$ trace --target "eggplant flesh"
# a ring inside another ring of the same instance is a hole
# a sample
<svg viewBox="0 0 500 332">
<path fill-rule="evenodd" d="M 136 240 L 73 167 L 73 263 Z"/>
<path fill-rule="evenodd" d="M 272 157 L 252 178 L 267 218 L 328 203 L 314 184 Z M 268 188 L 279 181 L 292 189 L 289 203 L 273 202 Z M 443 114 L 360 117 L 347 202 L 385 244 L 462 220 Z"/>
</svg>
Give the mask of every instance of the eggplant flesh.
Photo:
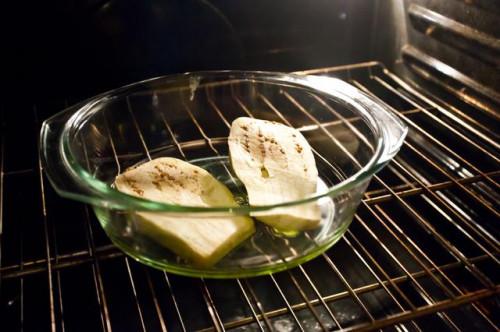
<svg viewBox="0 0 500 332">
<path fill-rule="evenodd" d="M 178 212 L 135 212 L 137 230 L 173 252 L 197 266 L 204 267 L 209 267 L 215 264 L 228 253 L 253 234 L 255 230 L 254 223 L 250 217 L 240 216 L 197 217 Z M 175 158 L 157 158 L 118 175 L 115 181 L 115 187 L 121 192 L 153 201 L 177 205 L 184 205 L 200 207 L 238 206 L 230 190 L 205 170 L 189 163 Z"/>
<path fill-rule="evenodd" d="M 304 199 L 316 193 L 318 177 L 318 173 L 313 153 L 311 148 L 307 141 L 298 130 L 276 122 L 245 117 L 241 117 L 234 120 L 231 126 L 228 142 L 232 166 L 237 176 L 243 183 L 247 191 L 249 204 L 253 206 L 274 205 Z M 321 218 L 320 208 L 316 202 L 312 202 L 288 207 L 282 207 L 259 212 L 253 212 L 251 215 L 260 221 L 279 230 L 286 231 L 301 231 L 317 227 Z"/>
</svg>

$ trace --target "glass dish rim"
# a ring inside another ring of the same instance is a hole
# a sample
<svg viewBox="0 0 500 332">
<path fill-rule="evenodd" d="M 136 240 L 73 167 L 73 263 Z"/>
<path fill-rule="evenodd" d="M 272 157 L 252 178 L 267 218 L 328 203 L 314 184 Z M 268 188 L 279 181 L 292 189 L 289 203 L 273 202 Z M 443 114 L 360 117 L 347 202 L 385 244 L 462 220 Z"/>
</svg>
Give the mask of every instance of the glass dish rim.
<svg viewBox="0 0 500 332">
<path fill-rule="evenodd" d="M 147 84 L 162 81 L 172 82 L 177 78 L 196 77 L 200 78 L 212 76 L 232 75 L 227 79 L 234 79 L 252 81 L 257 76 L 260 82 L 264 80 L 280 84 L 287 83 L 296 87 L 311 90 L 315 89 L 307 79 L 311 75 L 304 75 L 275 72 L 257 71 L 219 70 L 221 71 L 199 71 L 161 76 L 133 83 L 107 92 L 90 99 L 81 104 L 73 113 L 64 125 L 59 141 L 59 150 L 64 166 L 74 181 L 84 187 L 91 186 L 93 198 L 86 194 L 65 193 L 76 198 L 82 195 L 102 206 L 102 200 L 113 202 L 110 206 L 116 206 L 117 201 L 122 209 L 145 211 L 195 213 L 213 213 L 217 212 L 228 213 L 232 215 L 246 215 L 252 212 L 265 211 L 283 207 L 287 207 L 310 203 L 325 197 L 334 197 L 355 187 L 378 171 L 384 163 L 379 162 L 383 155 L 384 145 L 383 133 L 378 122 L 373 115 L 361 105 L 350 105 L 358 112 L 362 112 L 362 118 L 368 120 L 371 129 L 375 130 L 377 138 L 377 144 L 372 157 L 365 165 L 354 174 L 340 182 L 328 188 L 326 192 L 313 195 L 303 199 L 269 205 L 255 206 L 227 206 L 205 207 L 171 204 L 154 201 L 122 193 L 103 181 L 97 179 L 90 173 L 85 170 L 73 156 L 70 145 L 70 132 L 79 126 L 82 118 L 86 118 L 99 110 L 94 108 L 97 103 L 110 98 L 121 96 L 125 93 Z M 325 95 L 334 99 L 340 95 L 321 91 Z"/>
</svg>

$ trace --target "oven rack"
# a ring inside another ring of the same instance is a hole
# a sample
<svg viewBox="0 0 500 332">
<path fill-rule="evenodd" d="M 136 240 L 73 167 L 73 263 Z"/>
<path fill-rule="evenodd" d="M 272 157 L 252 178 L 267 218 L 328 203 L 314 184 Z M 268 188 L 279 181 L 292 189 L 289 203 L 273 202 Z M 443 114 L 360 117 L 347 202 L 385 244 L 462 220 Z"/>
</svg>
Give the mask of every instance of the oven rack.
<svg viewBox="0 0 500 332">
<path fill-rule="evenodd" d="M 398 156 L 372 180 L 350 228 L 342 240 L 323 255 L 294 269 L 272 275 L 247 279 L 215 280 L 180 277 L 148 268 L 125 256 L 107 240 L 88 206 L 59 198 L 48 184 L 37 155 L 36 141 L 44 111 L 67 106 L 68 102 L 20 107 L 32 108 L 33 119 L 23 119 L 22 126 L 7 116 L 3 119 L 0 174 L 1 284 L 1 324 L 6 330 L 89 331 L 225 331 L 289 331 L 354 330 L 421 331 L 430 326 L 450 330 L 497 330 L 499 326 L 498 296 L 500 289 L 498 268 L 500 248 L 498 241 L 499 189 L 498 99 L 480 85 L 461 84 L 463 76 L 453 76 L 453 82 L 444 78 L 434 60 L 423 57 L 415 50 L 406 48 L 406 59 L 393 72 L 377 61 L 303 71 L 299 73 L 332 76 L 344 79 L 389 106 L 409 127 L 409 134 Z M 357 118 L 344 119 L 324 102 L 325 111 L 334 113 L 339 120 L 321 123 L 290 95 L 285 95 L 293 107 L 297 107 L 311 122 L 301 130 L 319 129 L 327 131 L 328 127 L 340 123 L 355 129 Z M 195 116 L 190 113 L 193 123 L 207 147 L 215 154 L 219 153 Z M 290 121 L 262 94 L 261 101 L 285 123 Z M 234 94 L 234 103 L 242 115 L 253 115 L 245 103 Z M 208 91 L 206 98 L 212 109 L 227 123 Z M 183 143 L 173 139 L 182 155 Z M 20 127 L 25 138 L 18 140 Z M 164 128 L 176 138 L 172 128 Z M 147 142 L 141 140 L 147 154 Z M 138 138 L 142 137 L 138 124 Z"/>
</svg>

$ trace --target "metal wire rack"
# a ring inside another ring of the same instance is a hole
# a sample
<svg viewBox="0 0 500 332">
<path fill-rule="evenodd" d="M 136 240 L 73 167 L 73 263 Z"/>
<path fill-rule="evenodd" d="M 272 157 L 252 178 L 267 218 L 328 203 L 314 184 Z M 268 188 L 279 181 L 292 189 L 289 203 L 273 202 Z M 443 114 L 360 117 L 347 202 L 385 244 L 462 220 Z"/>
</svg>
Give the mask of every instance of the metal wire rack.
<svg viewBox="0 0 500 332">
<path fill-rule="evenodd" d="M 231 330 L 292 331 L 353 330 L 421 331 L 426 329 L 495 331 L 500 327 L 498 296 L 500 289 L 498 268 L 500 248 L 498 241 L 499 193 L 498 114 L 493 107 L 466 97 L 466 91 L 455 85 L 442 91 L 437 87 L 430 89 L 417 79 L 403 79 L 376 61 L 307 71 L 301 73 L 336 76 L 343 78 L 391 107 L 411 130 L 400 154 L 372 182 L 350 228 L 342 240 L 322 256 L 295 269 L 268 276 L 246 279 L 224 280 L 206 280 L 180 277 L 145 267 L 128 258 L 110 244 L 88 207 L 59 198 L 47 184 L 34 146 L 43 106 L 34 106 L 31 130 L 23 123 L 5 121 L 1 147 L 0 217 L 1 233 L 1 325 L 4 330 L 93 331 L 218 331 Z M 292 96 L 285 94 L 285 98 L 310 120 L 310 126 L 322 129 L 334 123 L 322 123 Z M 186 108 L 199 135 L 214 154 L 219 153 L 197 118 Z M 229 124 L 208 91 L 206 97 L 211 108 L 225 125 Z M 233 99 L 242 115 L 254 116 L 236 93 Z M 263 102 L 284 122 L 289 121 L 265 96 L 261 96 Z M 166 127 L 183 157 L 182 142 L 176 139 L 176 133 L 165 123 Z M 356 119 L 338 118 L 356 133 Z M 148 147 L 136 122 L 137 133 L 148 156 Z M 18 141 L 20 125 L 28 133 Z M 421 74 L 431 77 L 434 85 L 438 79 L 419 69 Z M 324 102 L 325 111 L 339 115 Z"/>
</svg>

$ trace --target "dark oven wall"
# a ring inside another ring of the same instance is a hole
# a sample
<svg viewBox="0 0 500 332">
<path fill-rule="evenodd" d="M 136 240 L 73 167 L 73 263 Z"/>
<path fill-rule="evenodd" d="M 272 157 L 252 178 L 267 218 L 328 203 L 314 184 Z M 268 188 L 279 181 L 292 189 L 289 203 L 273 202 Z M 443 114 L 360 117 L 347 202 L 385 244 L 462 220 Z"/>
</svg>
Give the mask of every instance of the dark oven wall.
<svg viewBox="0 0 500 332">
<path fill-rule="evenodd" d="M 438 86 L 445 89 L 456 86 L 458 81 L 465 84 L 468 91 L 462 90 L 462 94 L 470 94 L 471 98 L 486 97 L 500 103 L 500 97 L 496 91 L 500 85 L 500 7 L 499 0 L 405 0 L 405 10 L 407 39 L 402 48 L 401 55 L 406 69 L 412 69 L 407 74 L 412 75 L 412 80 L 422 78 L 429 80 L 428 74 L 435 75 L 440 82 L 435 81 L 431 88 Z"/>
<path fill-rule="evenodd" d="M 186 71 L 220 69 L 245 69 L 286 71 L 367 61 L 373 59 L 373 27 L 377 13 L 377 1 L 353 0 L 329 0 L 307 1 L 297 0 L 275 1 L 262 0 L 248 1 L 216 0 L 158 0 L 148 1 L 114 0 L 108 1 L 88 0 L 82 1 L 21 2 L 11 3 L 3 13 L 7 40 L 7 69 L 11 90 L 7 95 L 19 97 L 24 101 L 38 102 L 49 99 L 68 99 L 73 102 L 128 83 L 155 76 Z"/>
</svg>

